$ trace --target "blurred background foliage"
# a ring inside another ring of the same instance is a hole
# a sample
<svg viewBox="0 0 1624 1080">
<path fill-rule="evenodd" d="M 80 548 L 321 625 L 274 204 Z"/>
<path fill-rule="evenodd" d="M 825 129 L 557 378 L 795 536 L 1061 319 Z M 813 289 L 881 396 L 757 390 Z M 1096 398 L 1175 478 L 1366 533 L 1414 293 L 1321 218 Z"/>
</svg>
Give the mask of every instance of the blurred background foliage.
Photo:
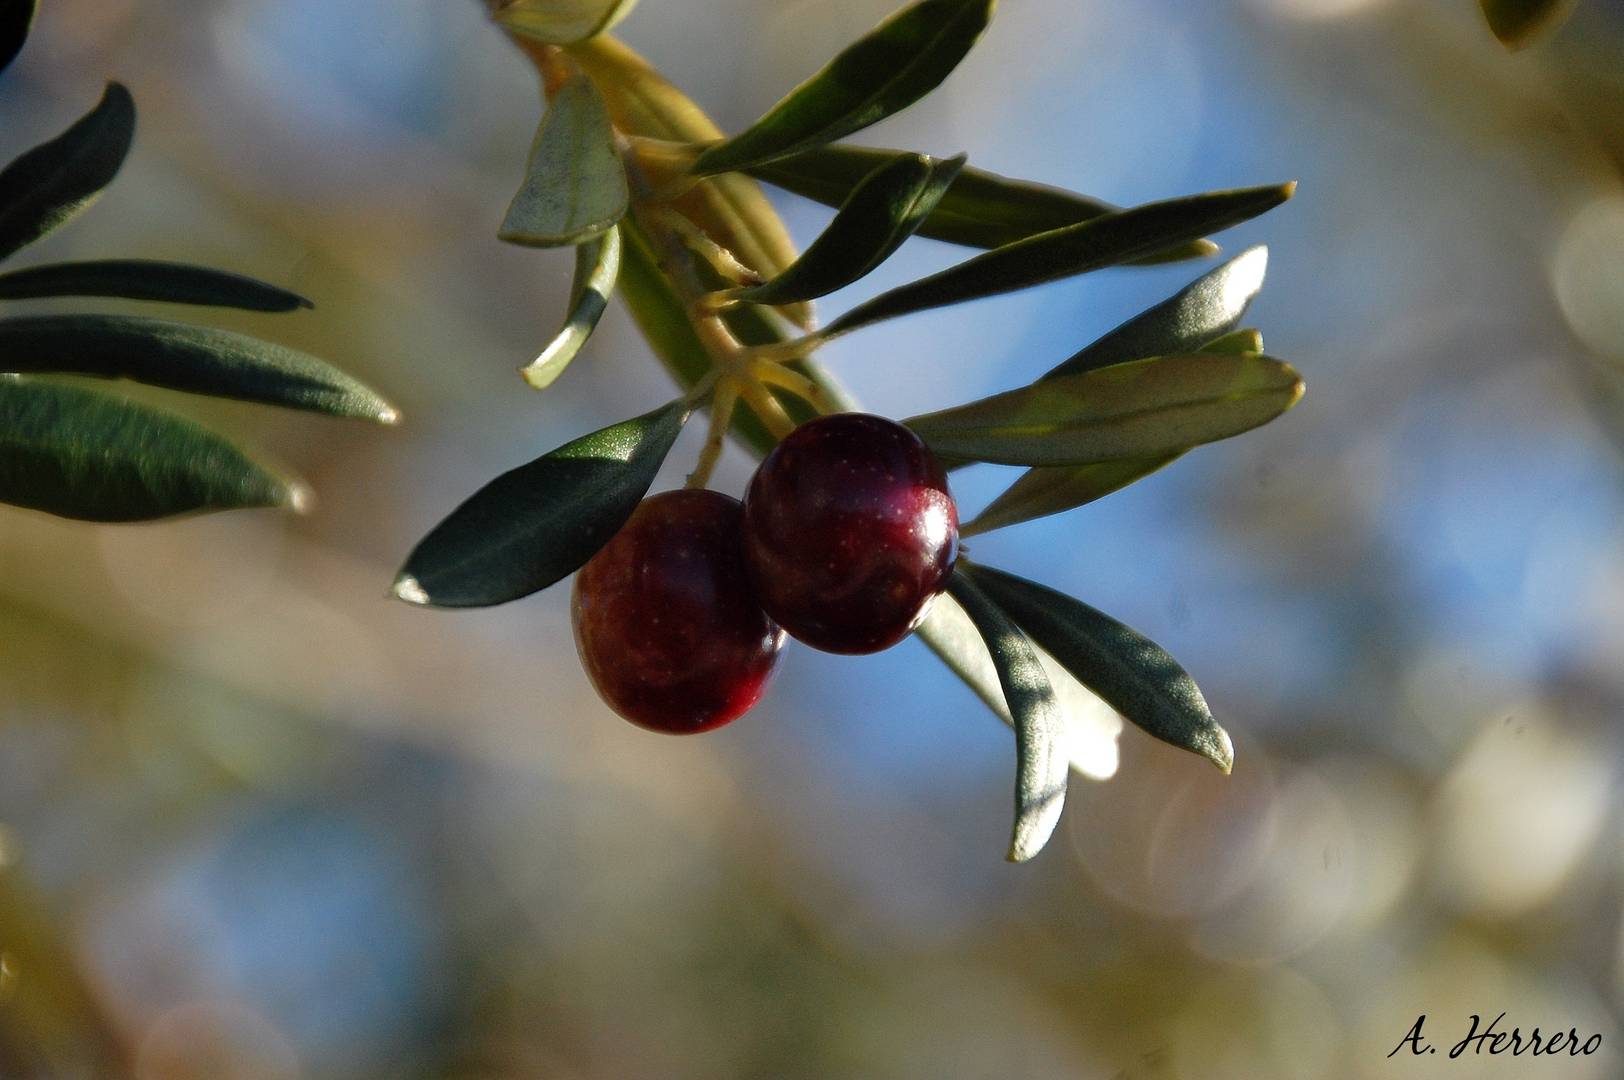
<svg viewBox="0 0 1624 1080">
<path fill-rule="evenodd" d="M 142 107 L 135 152 L 94 219 L 45 241 L 28 262 L 107 252 L 204 262 L 284 284 L 318 301 L 297 317 L 221 313 L 223 324 L 325 355 L 399 402 L 406 423 L 382 432 L 210 401 L 190 404 L 311 480 L 321 502 L 307 519 L 257 512 L 141 527 L 91 527 L 12 510 L 0 519 L 0 1076 L 187 1078 L 1131 1077 L 1135 1080 L 1467 1076 L 1614 1077 L 1621 1073 L 1624 705 L 1624 8 L 1587 1 L 1548 42 L 1508 55 L 1469 0 L 1048 0 L 1011 3 L 945 89 L 863 139 L 948 155 L 1125 203 L 1295 176 L 1303 186 L 1291 205 L 1222 238 L 1228 251 L 1268 241 L 1271 276 L 1252 317 L 1311 384 L 1294 414 L 1080 511 L 976 540 L 978 551 L 1119 614 L 1181 657 L 1238 743 L 1234 777 L 1124 729 L 1115 779 L 1076 783 L 1060 841 L 1028 868 L 1005 865 L 1010 735 L 916 643 L 860 660 L 794 649 L 767 703 L 732 728 L 692 741 L 655 737 L 616 720 L 592 695 L 570 647 L 565 588 L 488 613 L 424 613 L 383 599 L 408 544 L 485 477 L 670 394 L 620 309 L 546 397 L 516 377 L 565 306 L 571 259 L 494 240 L 540 110 L 532 71 L 471 4 L 439 0 L 53 0 L 0 90 L 6 153 L 53 135 L 119 77 Z M 834 344 L 822 355 L 872 410 L 906 416 L 1026 381 L 1193 275 L 1179 267 L 1121 271 L 886 325 Z M 889 11 L 891 0 L 645 3 L 620 30 L 733 130 Z M 1603 1033 L 1601 1053 L 1573 1059 L 1385 1059 L 1421 1012 L 1444 1045 L 1503 1009 L 1511 1023 Z M 952 250 L 919 240 L 880 270 L 874 289 L 949 263 Z M 1006 478 L 985 465 L 954 476 L 972 513 Z M 774 195 L 802 244 L 830 211 Z M 731 449 L 715 484 L 736 493 L 752 463 Z M 692 456 L 690 431 L 666 470 L 675 481 Z"/>
</svg>

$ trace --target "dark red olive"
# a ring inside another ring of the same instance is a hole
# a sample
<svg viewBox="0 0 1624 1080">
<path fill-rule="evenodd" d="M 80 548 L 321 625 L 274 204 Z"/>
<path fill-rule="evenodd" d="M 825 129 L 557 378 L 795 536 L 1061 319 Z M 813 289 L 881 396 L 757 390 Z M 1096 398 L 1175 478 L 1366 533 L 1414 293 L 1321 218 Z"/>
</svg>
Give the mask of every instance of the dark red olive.
<svg viewBox="0 0 1624 1080">
<path fill-rule="evenodd" d="M 750 587 L 741 542 L 741 504 L 735 499 L 711 490 L 675 490 L 645 499 L 618 533 L 577 573 L 571 605 L 578 653 L 593 684 L 607 704 L 631 722 L 664 733 L 692 733 L 713 729 L 738 718 L 761 698 L 785 642 L 783 631 L 764 614 Z"/>
<path fill-rule="evenodd" d="M 944 472 L 921 440 L 906 427 L 876 415 L 845 413 L 816 418 L 795 429 L 770 452 L 751 481 L 744 504 L 745 553 L 756 594 L 766 613 L 797 639 L 825 651 L 852 654 L 876 652 L 900 641 L 923 619 L 933 598 L 944 586 L 957 555 L 958 517 Z"/>
</svg>

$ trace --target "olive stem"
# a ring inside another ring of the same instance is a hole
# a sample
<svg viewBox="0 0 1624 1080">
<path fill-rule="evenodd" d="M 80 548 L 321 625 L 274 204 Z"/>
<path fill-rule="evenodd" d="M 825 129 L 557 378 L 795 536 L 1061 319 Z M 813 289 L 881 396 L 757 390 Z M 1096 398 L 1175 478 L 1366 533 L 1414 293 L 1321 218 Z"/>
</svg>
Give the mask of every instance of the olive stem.
<svg viewBox="0 0 1624 1080">
<path fill-rule="evenodd" d="M 687 488 L 704 488 L 708 483 L 721 454 L 738 397 L 738 385 L 731 380 L 717 385 L 709 406 L 709 423 L 707 436 L 694 470 L 687 477 L 686 484 Z"/>
<path fill-rule="evenodd" d="M 681 213 L 667 207 L 659 207 L 650 215 L 657 218 L 661 224 L 671 229 L 694 252 L 700 255 L 723 278 L 740 285 L 756 285 L 763 280 L 760 274 L 743 263 L 727 248 L 717 242 Z"/>
<path fill-rule="evenodd" d="M 811 405 L 820 413 L 826 414 L 839 411 L 836 403 L 832 401 L 824 389 L 811 379 L 779 363 L 769 362 L 756 357 L 751 364 L 753 375 L 763 383 L 790 391 Z"/>
</svg>

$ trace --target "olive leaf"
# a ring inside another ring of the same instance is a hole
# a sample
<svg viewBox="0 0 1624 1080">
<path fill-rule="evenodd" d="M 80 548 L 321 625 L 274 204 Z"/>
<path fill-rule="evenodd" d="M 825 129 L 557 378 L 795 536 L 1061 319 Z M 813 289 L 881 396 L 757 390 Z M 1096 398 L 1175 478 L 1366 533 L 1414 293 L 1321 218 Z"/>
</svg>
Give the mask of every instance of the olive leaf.
<svg viewBox="0 0 1624 1080">
<path fill-rule="evenodd" d="M 575 244 L 604 233 L 625 215 L 628 204 L 628 188 L 608 112 L 592 81 L 583 74 L 567 79 L 552 96 L 532 144 L 524 181 L 510 204 L 497 236 L 507 242 L 529 246 L 556 246 Z"/>
<path fill-rule="evenodd" d="M 700 154 L 693 167 L 696 176 L 737 170 L 821 144 L 833 142 L 909 106 L 939 85 L 966 55 L 992 16 L 997 0 L 922 0 L 896 13 L 838 55 L 829 64 L 791 92 L 748 129 Z"/>
<path fill-rule="evenodd" d="M 1206 757 L 1227 774 L 1233 766 L 1233 746 L 1227 733 L 1218 725 L 1193 678 L 1158 644 L 1077 599 L 1010 574 L 977 564 L 961 563 L 954 574 L 967 577 L 1068 671 L 1131 722 L 1158 739 Z"/>
<path fill-rule="evenodd" d="M 7 68 L 21 50 L 30 31 L 36 8 L 35 0 L 8 0 L 0 14 L 0 72 Z"/>
<path fill-rule="evenodd" d="M 395 582 L 393 595 L 412 604 L 451 608 L 491 606 L 522 598 L 556 583 L 586 563 L 624 524 L 649 488 L 692 408 L 680 399 L 664 407 L 578 438 L 523 466 L 500 475 L 459 506 L 414 547 Z"/>
<path fill-rule="evenodd" d="M 1015 863 L 1027 860 L 1044 848 L 1059 819 L 1065 799 L 1070 764 L 1064 741 L 1064 721 L 1058 701 L 1033 644 L 1020 629 L 970 578 L 957 572 L 949 579 L 948 590 L 978 629 L 995 664 L 1002 692 L 1014 721 L 1017 757 L 1014 829 L 1007 858 Z"/>
<path fill-rule="evenodd" d="M 619 226 L 614 226 L 601 236 L 578 245 L 569 311 L 564 325 L 535 359 L 519 371 L 534 389 L 545 389 L 558 378 L 590 337 L 606 307 L 619 273 L 622 245 Z"/>
<path fill-rule="evenodd" d="M 1201 353 L 1253 353 L 1262 351 L 1262 337 L 1254 330 L 1223 334 L 1240 320 L 1262 284 L 1267 258 L 1266 248 L 1253 247 L 1199 278 L 1173 297 L 1133 317 L 1043 376 L 1039 381 L 1129 360 L 1174 353 L 1198 347 Z M 1029 469 L 960 531 L 967 537 L 1084 505 L 1159 470 L 1181 455 L 1176 452 L 1069 466 L 1042 466 Z"/>
<path fill-rule="evenodd" d="M 1182 451 L 1145 457 L 1133 457 L 1078 465 L 1033 467 L 1029 469 L 960 530 L 960 538 L 968 538 L 1001 528 L 1080 507 L 1142 479 L 1182 456 Z"/>
<path fill-rule="evenodd" d="M 885 292 L 855 307 L 815 334 L 818 340 L 826 340 L 881 320 L 1021 289 L 1135 259 L 1237 224 L 1273 208 L 1291 197 L 1296 184 L 1289 184 L 1216 192 L 1148 204 L 1033 236 L 982 254 L 940 272 Z"/>
<path fill-rule="evenodd" d="M 971 247 L 993 248 L 1119 211 L 1116 205 L 1052 186 L 1010 178 L 965 165 L 917 231 L 920 236 Z M 749 174 L 784 189 L 829 206 L 840 207 L 864 178 L 903 151 L 838 144 L 818 147 L 746 168 Z M 1214 243 L 1201 238 L 1131 261 L 1138 265 L 1212 255 L 1218 250 Z"/>
<path fill-rule="evenodd" d="M 918 227 L 935 206 L 965 161 L 964 155 L 939 160 L 916 154 L 900 154 L 861 180 L 831 222 L 796 262 L 772 279 L 758 285 L 729 290 L 720 295 L 728 299 L 771 305 L 818 298 L 858 280 L 883 263 Z"/>
<path fill-rule="evenodd" d="M 605 32 L 626 16 L 636 4 L 636 0 L 508 0 L 494 10 L 493 16 L 497 22 L 515 33 L 554 45 L 570 45 Z"/>
<path fill-rule="evenodd" d="M 915 628 L 914 635 L 1001 720 L 1013 729 L 1014 723 L 999 682 L 996 667 L 975 625 L 953 597 L 944 593 L 934 599 L 923 622 Z M 1118 763 L 1115 742 L 1121 726 L 1120 717 L 1041 649 L 1037 651 L 1060 704 L 1064 729 L 1063 740 L 1072 769 L 1090 778 L 1105 779 L 1114 774 Z"/>
<path fill-rule="evenodd" d="M 1080 507 L 1123 488 L 1159 470 L 1182 456 L 1182 452 L 1069 466 L 1042 466 L 1030 468 L 974 518 L 960 528 L 961 539 L 1011 525 Z M 1261 333 L 1252 329 L 1237 331 L 1208 343 L 1200 351 L 1204 353 L 1236 353 L 1259 352 L 1264 348 Z"/>
<path fill-rule="evenodd" d="M 0 260 L 56 229 L 89 206 L 115 176 L 130 147 L 135 125 L 135 105 L 127 89 L 117 82 L 109 82 L 99 104 L 59 136 L 28 151 L 0 172 Z"/>
<path fill-rule="evenodd" d="M 1493 33 L 1508 49 L 1517 50 L 1531 44 L 1541 35 L 1554 30 L 1566 20 L 1572 9 L 1574 0 L 1480 0 L 1481 9 Z"/>
<path fill-rule="evenodd" d="M 304 489 L 262 468 L 218 435 L 188 421 L 108 395 L 76 387 L 0 377 L 0 502 L 85 520 L 115 522 L 146 520 L 203 510 L 280 506 L 301 507 Z"/>
<path fill-rule="evenodd" d="M 0 300 L 72 296 L 92 296 L 228 307 L 268 312 L 284 312 L 313 307 L 311 301 L 292 292 L 243 275 L 181 263 L 136 259 L 110 259 L 46 264 L 0 274 Z"/>
<path fill-rule="evenodd" d="M 1267 248 L 1255 245 L 1195 280 L 1170 298 L 1129 319 L 1052 369 L 1043 378 L 1074 374 L 1127 361 L 1192 352 L 1238 326 L 1253 299 L 1261 289 L 1267 269 Z"/>
<path fill-rule="evenodd" d="M 127 379 L 178 390 L 390 423 L 399 419 L 395 409 L 370 388 L 321 360 L 292 349 L 233 332 L 177 322 L 130 316 L 78 314 L 0 318 L 0 372 L 59 372 Z"/>
<path fill-rule="evenodd" d="M 1200 354 L 1133 361 L 1075 375 L 1061 376 L 905 422 L 935 451 L 949 457 L 1016 465 L 1068 465 L 1170 454 L 1252 429 L 1283 413 L 1300 398 L 1304 385 L 1295 370 L 1281 361 L 1260 355 Z"/>
<path fill-rule="evenodd" d="M 599 36 L 571 48 L 569 56 L 593 77 L 602 92 L 615 126 L 627 135 L 678 143 L 715 141 L 723 133 L 696 104 L 630 48 L 611 36 Z M 755 180 L 740 174 L 724 174 L 703 179 L 671 199 L 671 208 L 682 214 L 722 248 L 764 279 L 774 276 L 797 259 L 795 246 L 772 204 Z M 782 306 L 779 310 L 804 330 L 816 324 L 811 303 Z"/>
</svg>

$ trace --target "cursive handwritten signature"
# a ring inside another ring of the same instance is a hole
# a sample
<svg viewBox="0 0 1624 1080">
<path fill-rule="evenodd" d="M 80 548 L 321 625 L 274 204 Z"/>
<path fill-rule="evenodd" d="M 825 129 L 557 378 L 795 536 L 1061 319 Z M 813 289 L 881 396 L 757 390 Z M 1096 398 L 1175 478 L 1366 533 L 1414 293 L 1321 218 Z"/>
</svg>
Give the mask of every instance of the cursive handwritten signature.
<svg viewBox="0 0 1624 1080">
<path fill-rule="evenodd" d="M 1448 1057 L 1454 1059 L 1469 1053 L 1476 1055 L 1488 1055 L 1533 1056 L 1548 1055 L 1587 1056 L 1595 1053 L 1601 1046 L 1602 1038 L 1599 1033 L 1582 1038 L 1573 1027 L 1544 1034 L 1536 1027 L 1526 1034 L 1514 1026 L 1508 1031 L 1500 1029 L 1507 1014 L 1503 1011 L 1485 1025 L 1480 1014 L 1471 1014 L 1469 1031 L 1448 1050 Z M 1391 1058 L 1407 1048 L 1412 1055 L 1434 1054 L 1438 1050 L 1424 1038 L 1423 1029 L 1428 1016 L 1421 1014 L 1408 1032 L 1386 1057 Z"/>
</svg>

